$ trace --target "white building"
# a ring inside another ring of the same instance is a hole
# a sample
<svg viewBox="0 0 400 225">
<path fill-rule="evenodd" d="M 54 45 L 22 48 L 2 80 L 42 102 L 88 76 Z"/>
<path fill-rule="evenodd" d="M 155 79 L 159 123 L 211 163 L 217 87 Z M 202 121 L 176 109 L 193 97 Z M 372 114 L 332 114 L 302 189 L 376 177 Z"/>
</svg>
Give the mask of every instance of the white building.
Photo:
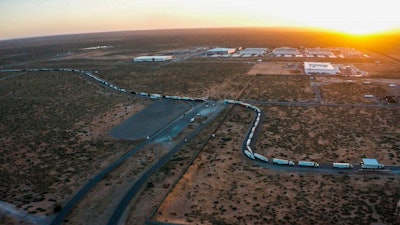
<svg viewBox="0 0 400 225">
<path fill-rule="evenodd" d="M 173 57 L 171 56 L 142 56 L 134 58 L 134 62 L 160 62 L 169 61 L 173 59 Z"/>
<path fill-rule="evenodd" d="M 223 55 L 232 54 L 236 52 L 236 49 L 234 48 L 213 48 L 215 49 L 211 49 L 206 51 L 206 55 Z"/>
<path fill-rule="evenodd" d="M 304 62 L 304 67 L 305 73 L 309 75 L 312 74 L 327 74 L 334 75 L 338 73 L 339 71 L 340 70 L 336 67 L 332 66 L 332 64 L 331 63 L 323 62 Z"/>
<path fill-rule="evenodd" d="M 240 54 L 248 56 L 247 55 L 253 56 L 251 55 L 260 56 L 261 56 L 265 54 L 267 52 L 267 48 L 247 48 L 242 50 L 241 49 Z"/>
<path fill-rule="evenodd" d="M 342 53 L 347 57 L 361 57 L 363 56 L 361 52 L 353 48 L 351 49 L 342 49 Z"/>
<path fill-rule="evenodd" d="M 329 56 L 334 54 L 328 49 L 325 49 L 317 47 L 318 48 L 308 48 L 305 50 L 306 54 L 311 55 L 320 55 Z"/>
<path fill-rule="evenodd" d="M 282 47 L 280 48 L 275 48 L 273 51 L 273 53 L 275 56 L 280 55 L 297 55 L 301 54 L 299 50 L 296 48 L 286 47 Z"/>
</svg>

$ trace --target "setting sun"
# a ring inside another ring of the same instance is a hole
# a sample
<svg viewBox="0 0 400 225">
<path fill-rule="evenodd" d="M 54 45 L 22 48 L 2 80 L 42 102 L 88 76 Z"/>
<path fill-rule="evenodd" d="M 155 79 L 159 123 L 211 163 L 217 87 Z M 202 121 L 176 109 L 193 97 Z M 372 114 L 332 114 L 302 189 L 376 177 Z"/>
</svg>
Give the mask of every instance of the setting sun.
<svg viewBox="0 0 400 225">
<path fill-rule="evenodd" d="M 357 1 L 339 0 L 328 2 L 313 0 L 294 1 L 290 0 L 273 1 L 253 0 L 246 1 L 224 0 L 206 0 L 202 1 L 192 0 L 183 1 L 177 0 L 134 1 L 122 0 L 117 1 L 105 0 L 92 1 L 68 0 L 53 1 L 49 0 L 42 0 L 39 4 L 34 1 L 27 0 L 19 1 L 4 0 L 0 2 L 0 39 L 61 34 L 96 32 L 126 30 L 193 28 L 228 27 L 300 27 L 326 29 L 358 35 L 376 33 L 400 28 L 400 15 L 397 11 L 397 7 L 392 0 L 370 1 L 361 2 Z"/>
<path fill-rule="evenodd" d="M 281 10 L 285 9 L 283 13 L 273 13 L 276 18 L 286 19 L 288 23 L 300 26 L 327 29 L 339 32 L 358 35 L 370 34 L 388 31 L 389 30 L 400 29 L 400 15 L 397 11 L 397 8 L 392 5 L 390 1 L 384 0 L 377 2 L 372 2 L 368 1 L 364 2 L 340 0 L 330 3 L 322 4 L 321 1 L 307 0 L 303 0 L 285 6 L 281 3 L 276 5 L 277 9 Z"/>
</svg>

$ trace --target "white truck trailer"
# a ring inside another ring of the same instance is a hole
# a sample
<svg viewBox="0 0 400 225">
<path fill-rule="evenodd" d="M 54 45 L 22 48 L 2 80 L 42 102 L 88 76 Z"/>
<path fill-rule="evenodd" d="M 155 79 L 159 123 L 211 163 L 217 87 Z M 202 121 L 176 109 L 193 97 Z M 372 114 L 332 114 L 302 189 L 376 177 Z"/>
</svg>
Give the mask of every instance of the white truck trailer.
<svg viewBox="0 0 400 225">
<path fill-rule="evenodd" d="M 254 154 L 253 155 L 250 151 L 246 150 L 244 152 L 247 157 L 254 160 L 255 159 Z"/>
<path fill-rule="evenodd" d="M 349 169 L 352 169 L 353 167 L 353 165 L 349 163 L 333 163 L 333 168 Z"/>
<path fill-rule="evenodd" d="M 265 162 L 268 162 L 268 159 L 264 156 L 260 154 L 256 153 L 254 153 L 254 156 L 255 158 Z"/>
<path fill-rule="evenodd" d="M 311 167 L 319 167 L 319 164 L 317 162 L 309 161 L 298 161 L 298 166 Z"/>
<path fill-rule="evenodd" d="M 361 164 L 361 168 L 364 169 L 383 169 L 384 167 L 384 165 L 379 163 L 377 160 L 378 159 L 367 158 L 363 158 Z"/>
<path fill-rule="evenodd" d="M 277 164 L 280 165 L 285 165 L 294 166 L 294 162 L 290 160 L 281 159 L 275 158 L 273 158 L 272 162 Z"/>
<path fill-rule="evenodd" d="M 163 97 L 159 94 L 151 94 L 150 97 L 152 99 L 160 99 Z"/>
</svg>

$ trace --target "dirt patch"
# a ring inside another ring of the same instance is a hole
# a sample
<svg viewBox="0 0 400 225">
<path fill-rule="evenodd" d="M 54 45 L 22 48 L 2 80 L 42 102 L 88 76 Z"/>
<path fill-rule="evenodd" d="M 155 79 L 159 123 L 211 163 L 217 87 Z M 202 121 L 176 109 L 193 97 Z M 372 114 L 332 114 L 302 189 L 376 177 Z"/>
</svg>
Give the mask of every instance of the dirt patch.
<svg viewBox="0 0 400 225">
<path fill-rule="evenodd" d="M 267 158 L 277 157 L 278 158 L 288 158 L 298 160 L 315 160 L 322 163 L 345 162 L 351 162 L 357 164 L 361 158 L 366 157 L 376 158 L 387 165 L 400 164 L 400 155 L 398 151 L 400 144 L 397 140 L 400 136 L 400 129 L 392 124 L 400 120 L 396 109 L 362 108 L 320 107 L 300 108 L 302 107 L 261 107 L 266 114 L 266 119 L 256 145 L 256 151 L 267 156 Z"/>
<path fill-rule="evenodd" d="M 398 62 L 381 62 L 379 63 L 354 63 L 354 66 L 363 71 L 369 72 L 368 73 L 368 75 L 372 77 L 379 77 L 396 78 L 400 78 L 400 63 Z"/>
<path fill-rule="evenodd" d="M 310 78 L 307 76 L 293 76 L 271 75 L 257 75 L 255 81 L 250 88 L 246 89 L 244 96 L 245 99 L 258 100 L 263 101 L 267 100 L 272 101 L 313 101 L 315 98 L 315 94 L 313 89 L 310 83 Z"/>
<path fill-rule="evenodd" d="M 121 124 L 115 127 L 111 130 L 109 134 L 114 137 L 118 139 L 129 140 L 133 140 L 144 139 L 149 136 L 155 133 L 160 129 L 189 110 L 191 106 L 186 102 L 171 100 L 163 100 L 155 102 L 144 110 L 136 114 L 125 121 Z"/>
<path fill-rule="evenodd" d="M 259 74 L 270 75 L 305 75 L 302 63 L 298 62 L 292 62 L 294 63 L 286 62 L 264 62 L 262 63 L 258 63 L 254 65 L 248 73 L 248 75 L 255 75 Z"/>
<path fill-rule="evenodd" d="M 80 59 L 99 60 L 128 60 L 128 59 L 132 60 L 136 56 L 132 54 L 127 55 L 115 54 L 119 52 L 120 51 L 87 51 L 87 52 L 72 54 L 67 55 L 62 57 L 53 58 L 52 60 L 69 60 Z"/>
<path fill-rule="evenodd" d="M 133 105 L 126 103 L 120 103 L 114 106 L 110 110 L 102 114 L 97 116 L 91 121 L 89 127 L 81 122 L 77 123 L 75 129 L 81 130 L 81 134 L 78 134 L 81 141 L 93 140 L 101 137 L 102 136 L 106 135 L 105 131 L 106 132 L 110 130 L 115 126 L 121 123 L 128 118 L 134 114 L 144 109 L 145 105 L 144 103 L 138 103 Z"/>
<path fill-rule="evenodd" d="M 321 175 L 273 171 L 261 168 L 255 165 L 240 152 L 241 141 L 234 137 L 241 137 L 247 126 L 238 121 L 234 115 L 217 133 L 217 137 L 232 137 L 231 141 L 224 141 L 218 138 L 209 143 L 208 147 L 202 152 L 183 177 L 162 204 L 154 219 L 158 221 L 182 224 L 322 224 L 346 224 L 393 223 L 396 219 L 394 215 L 396 204 L 400 196 L 400 180 L 392 177 L 356 176 L 343 176 Z M 270 135 L 270 131 L 264 131 Z M 262 150 L 258 146 L 256 150 Z M 288 138 L 285 142 L 292 140 Z"/>
</svg>

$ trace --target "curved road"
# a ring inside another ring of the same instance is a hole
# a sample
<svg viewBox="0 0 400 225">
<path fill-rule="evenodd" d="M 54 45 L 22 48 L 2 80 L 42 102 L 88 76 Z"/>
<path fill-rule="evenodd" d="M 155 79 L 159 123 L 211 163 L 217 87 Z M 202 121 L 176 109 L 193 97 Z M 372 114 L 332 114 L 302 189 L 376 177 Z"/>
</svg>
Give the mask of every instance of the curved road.
<svg viewBox="0 0 400 225">
<path fill-rule="evenodd" d="M 142 148 L 149 143 L 153 141 L 173 124 L 182 119 L 186 115 L 182 115 L 175 120 L 158 131 L 150 138 L 139 145 L 120 158 L 102 171 L 93 178 L 80 190 L 74 196 L 64 207 L 51 223 L 52 225 L 61 224 L 66 215 L 68 215 L 79 201 L 100 181 L 109 173 L 116 168 Z M 118 223 L 127 207 L 132 199 L 140 190 L 149 177 L 171 159 L 173 155 L 181 149 L 187 143 L 183 140 L 176 145 L 154 165 L 148 170 L 135 182 L 119 204 L 108 222 L 109 225 Z M 265 168 L 273 169 L 283 171 L 291 171 L 334 174 L 354 174 L 362 172 L 357 165 L 354 169 L 335 169 L 327 164 L 322 164 L 319 168 L 315 168 L 294 166 L 283 166 L 274 164 L 270 162 L 265 162 L 255 159 L 255 163 Z M 246 102 L 264 105 L 302 106 L 300 107 L 317 106 L 340 106 L 344 107 L 389 108 L 400 108 L 400 105 L 377 105 L 355 104 L 342 104 L 311 102 L 290 102 L 268 101 L 257 101 L 249 100 Z M 59 71 L 76 72 L 94 79 L 104 85 L 117 91 L 127 93 L 127 91 L 103 80 L 93 75 L 89 72 L 71 69 L 26 69 L 22 70 L 0 70 L 0 72 L 14 72 L 47 71 Z M 400 166 L 387 166 L 386 170 L 379 172 L 389 172 L 396 175 L 400 174 Z M 200 125 L 184 139 L 189 140 L 196 136 L 204 126 Z M 243 152 L 250 133 L 250 128 L 244 140 L 242 150 Z M 10 76 L 6 78 L 11 78 L 16 76 Z M 260 127 L 258 123 L 257 131 Z M 252 143 L 256 138 L 252 139 Z"/>
<path fill-rule="evenodd" d="M 181 119 L 184 116 L 180 116 L 170 123 L 165 126 L 148 139 L 137 146 L 121 157 L 103 170 L 94 177 L 81 189 L 76 193 L 57 215 L 52 222 L 51 225 L 61 224 L 63 220 L 72 210 L 81 199 L 100 181 L 108 174 L 123 163 L 141 149 L 148 144 L 152 142 L 156 139 L 158 135 L 163 134 L 163 132 L 170 128 L 173 123 Z M 192 110 L 191 108 L 188 112 Z"/>
<path fill-rule="evenodd" d="M 122 200 L 118 205 L 115 210 L 107 224 L 112 225 L 119 224 L 122 216 L 129 205 L 131 201 L 139 192 L 148 179 L 171 159 L 186 143 L 198 135 L 203 128 L 203 124 L 201 124 L 182 140 L 178 143 L 165 155 L 155 164 L 148 170 L 131 186 L 129 190 L 122 199 Z M 219 113 L 215 113 L 205 121 L 205 124 L 215 119 Z M 221 111 L 222 107 L 218 110 Z"/>
</svg>

